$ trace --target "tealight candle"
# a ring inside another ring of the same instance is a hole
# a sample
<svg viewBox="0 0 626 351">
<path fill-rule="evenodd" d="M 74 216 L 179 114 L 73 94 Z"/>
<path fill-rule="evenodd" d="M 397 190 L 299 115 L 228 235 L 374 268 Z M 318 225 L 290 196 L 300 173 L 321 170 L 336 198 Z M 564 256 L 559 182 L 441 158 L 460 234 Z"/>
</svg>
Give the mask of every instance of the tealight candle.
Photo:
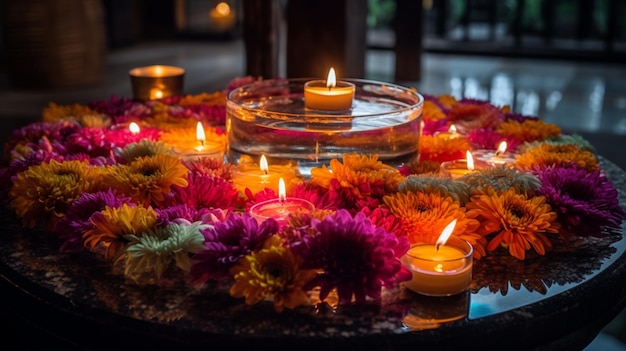
<svg viewBox="0 0 626 351">
<path fill-rule="evenodd" d="M 466 159 L 457 160 L 453 161 L 446 161 L 441 163 L 440 168 L 442 173 L 449 176 L 454 179 L 456 179 L 477 170 L 488 168 L 489 165 L 482 161 L 474 161 L 472 154 L 469 150 L 466 153 Z"/>
<path fill-rule="evenodd" d="M 401 259 L 406 268 L 412 272 L 412 279 L 403 283 L 408 289 L 424 295 L 435 296 L 448 296 L 460 293 L 468 289 L 472 279 L 473 253 L 473 248 L 470 243 L 457 237 L 450 237 L 456 224 L 456 218 L 443 230 L 436 244 L 422 243 L 413 245 Z"/>
<path fill-rule="evenodd" d="M 473 156 L 478 160 L 483 161 L 491 165 L 495 166 L 511 164 L 515 162 L 517 154 L 505 151 L 507 150 L 507 145 L 506 141 L 502 141 L 498 146 L 497 150 L 488 150 L 484 149 L 476 150 L 472 152 Z"/>
<path fill-rule="evenodd" d="M 355 85 L 349 82 L 341 81 L 336 80 L 334 68 L 331 68 L 326 81 L 322 80 L 314 80 L 306 82 L 304 88 L 304 97 L 305 107 L 309 109 L 324 111 L 346 111 L 352 108 L 355 92 Z"/>
<path fill-rule="evenodd" d="M 294 186 L 296 181 L 298 180 L 296 170 L 292 165 L 269 165 L 266 157 L 262 154 L 259 164 L 251 162 L 241 162 L 236 168 L 231 171 L 231 178 L 236 188 L 241 192 L 245 192 L 246 187 L 254 194 L 255 194 L 267 188 L 277 192 L 278 190 L 279 179 L 283 178 L 287 185 L 286 190 L 290 193 Z"/>
<path fill-rule="evenodd" d="M 465 136 L 459 133 L 458 132 L 456 126 L 452 123 L 446 132 L 436 132 L 432 135 L 450 139 L 465 138 Z"/>
<path fill-rule="evenodd" d="M 191 142 L 189 141 L 182 141 L 174 147 L 174 151 L 182 160 L 191 161 L 203 158 L 214 158 L 220 160 L 224 160 L 225 146 L 221 143 L 207 141 L 205 131 L 202 123 L 198 120 L 196 127 L 196 140 Z"/>
<path fill-rule="evenodd" d="M 281 227 L 286 223 L 290 214 L 295 213 L 310 213 L 316 208 L 312 203 L 304 199 L 290 197 L 286 197 L 285 181 L 281 177 L 279 180 L 279 197 L 261 202 L 254 205 L 250 208 L 250 214 L 256 219 L 258 223 L 261 223 L 269 218 L 275 219 Z"/>
<path fill-rule="evenodd" d="M 163 65 L 154 65 L 134 68 L 129 71 L 133 93 L 133 97 L 138 100 L 152 100 L 181 95 L 183 90 L 183 85 L 185 70 L 179 67 Z"/>
</svg>

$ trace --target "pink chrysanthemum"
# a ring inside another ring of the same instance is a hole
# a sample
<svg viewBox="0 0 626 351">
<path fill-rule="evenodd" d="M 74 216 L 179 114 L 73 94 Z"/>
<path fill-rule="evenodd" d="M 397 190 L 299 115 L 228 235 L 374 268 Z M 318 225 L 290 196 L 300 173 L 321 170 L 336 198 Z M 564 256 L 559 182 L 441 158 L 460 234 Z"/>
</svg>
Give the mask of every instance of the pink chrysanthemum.
<svg viewBox="0 0 626 351">
<path fill-rule="evenodd" d="M 534 170 L 541 183 L 541 187 L 536 191 L 545 197 L 547 201 L 557 213 L 558 219 L 562 226 L 561 235 L 593 236 L 598 237 L 602 236 L 603 230 L 618 230 L 626 217 L 626 213 L 619 205 L 617 190 L 602 171 L 588 171 L 574 167 L 542 167 Z"/>
<path fill-rule="evenodd" d="M 512 151 L 516 150 L 520 143 L 517 139 L 512 138 L 508 138 L 490 129 L 477 129 L 470 132 L 467 137 L 467 140 L 473 145 L 475 149 L 483 149 L 496 150 L 501 142 L 504 141 L 507 143 L 507 151 Z"/>
<path fill-rule="evenodd" d="M 259 225 L 256 219 L 247 213 L 239 213 L 230 212 L 224 221 L 217 222 L 211 227 L 202 231 L 205 238 L 204 245 L 206 249 L 198 252 L 193 257 L 194 263 L 191 268 L 190 274 L 195 283 L 202 284 L 208 280 L 224 278 L 229 276 L 229 269 L 235 265 L 239 259 L 249 254 L 253 251 L 261 248 L 266 239 L 278 232 L 278 224 L 275 220 L 270 218 Z"/>
<path fill-rule="evenodd" d="M 323 271 L 308 284 L 306 288 L 321 287 L 320 299 L 324 300 L 333 289 L 337 289 L 339 303 L 350 303 L 354 298 L 356 302 L 365 302 L 367 297 L 379 300 L 382 287 L 392 288 L 399 282 L 410 278 L 410 274 L 402 265 L 398 259 L 409 249 L 409 244 L 405 237 L 399 238 L 380 227 L 376 227 L 363 213 L 358 213 L 353 217 L 347 210 L 340 210 L 333 216 L 327 216 L 322 222 L 314 218 L 311 222 L 312 228 L 316 231 L 316 235 L 308 235 L 303 237 L 302 241 L 292 245 L 294 252 L 303 258 L 302 269 L 318 269 Z"/>
<path fill-rule="evenodd" d="M 504 114 L 501 110 L 487 101 L 476 100 L 472 99 L 463 99 L 454 104 L 447 115 L 449 121 L 455 125 L 460 133 L 467 134 L 472 130 L 481 128 L 488 129 L 492 129 L 499 125 L 504 119 Z"/>
<path fill-rule="evenodd" d="M 173 186 L 170 193 L 165 199 L 164 203 L 168 206 L 172 206 L 178 204 L 185 204 L 196 209 L 205 208 L 209 209 L 214 208 L 220 208 L 230 210 L 235 207 L 237 198 L 238 191 L 233 184 L 223 178 L 207 175 L 200 175 L 190 173 L 187 179 L 188 185 L 184 187 L 178 186 Z"/>
</svg>

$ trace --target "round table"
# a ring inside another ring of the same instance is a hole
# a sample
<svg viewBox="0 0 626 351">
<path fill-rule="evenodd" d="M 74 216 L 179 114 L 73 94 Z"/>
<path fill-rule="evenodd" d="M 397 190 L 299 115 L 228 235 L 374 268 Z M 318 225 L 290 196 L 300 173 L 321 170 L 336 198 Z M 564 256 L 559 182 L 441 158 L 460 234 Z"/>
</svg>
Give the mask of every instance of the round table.
<svg viewBox="0 0 626 351">
<path fill-rule="evenodd" d="M 19 220 L 6 209 L 1 211 L 0 264 L 3 322 L 25 346 L 48 346 L 58 344 L 68 349 L 101 350 L 138 348 L 148 350 L 225 347 L 230 350 L 269 347 L 283 350 L 351 350 L 450 349 L 564 350 L 582 349 L 626 306 L 626 241 L 621 232 L 579 241 L 575 250 L 570 247 L 556 247 L 544 257 L 536 256 L 520 261 L 506 254 L 494 254 L 475 262 L 471 291 L 451 297 L 437 298 L 416 295 L 402 286 L 393 290 L 384 289 L 382 300 L 362 305 L 335 306 L 331 297 L 325 302 L 276 313 L 270 301 L 250 306 L 228 294 L 229 282 L 210 282 L 195 288 L 175 280 L 158 286 L 133 284 L 110 272 L 109 264 L 98 261 L 90 253 L 72 254 L 58 252 L 59 243 L 45 231 L 23 229 Z M 620 205 L 626 204 L 626 173 L 614 164 L 600 157 L 601 165 L 619 192 Z"/>
</svg>

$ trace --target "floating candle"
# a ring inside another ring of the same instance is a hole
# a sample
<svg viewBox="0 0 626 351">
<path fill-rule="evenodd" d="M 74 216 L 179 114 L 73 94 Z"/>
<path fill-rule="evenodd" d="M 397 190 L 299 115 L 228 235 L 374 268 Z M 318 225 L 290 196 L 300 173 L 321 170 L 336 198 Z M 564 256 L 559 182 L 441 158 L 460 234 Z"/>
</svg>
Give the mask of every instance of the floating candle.
<svg viewBox="0 0 626 351">
<path fill-rule="evenodd" d="M 432 135 L 442 137 L 450 139 L 465 138 L 465 136 L 459 133 L 458 132 L 456 126 L 453 124 L 451 124 L 446 132 L 436 132 Z"/>
<path fill-rule="evenodd" d="M 304 199 L 290 197 L 286 197 L 286 193 L 285 182 L 283 178 L 279 178 L 279 197 L 276 199 L 272 199 L 261 202 L 254 205 L 250 208 L 250 214 L 260 223 L 269 218 L 275 219 L 281 227 L 286 223 L 290 214 L 295 213 L 310 213 L 316 208 L 312 203 Z"/>
<path fill-rule="evenodd" d="M 133 93 L 133 97 L 138 100 L 154 100 L 182 94 L 185 70 L 179 67 L 163 65 L 154 65 L 134 68 L 129 71 Z"/>
<path fill-rule="evenodd" d="M 456 218 L 443 230 L 436 244 L 425 243 L 413 245 L 401 259 L 402 263 L 412 272 L 412 279 L 403 283 L 408 289 L 421 294 L 433 296 L 450 296 L 467 290 L 471 282 L 473 248 L 470 243 L 457 237 L 450 237 L 456 224 Z"/>
<path fill-rule="evenodd" d="M 349 82 L 341 81 L 337 81 L 334 68 L 331 68 L 326 81 L 322 80 L 314 80 L 305 83 L 304 90 L 304 95 L 305 107 L 311 109 L 325 111 L 343 111 L 350 110 L 354 99 L 355 89 L 355 85 Z"/>
<path fill-rule="evenodd" d="M 286 191 L 290 194 L 298 179 L 296 169 L 290 165 L 269 165 L 266 157 L 262 154 L 259 164 L 252 162 L 240 162 L 238 166 L 231 171 L 231 178 L 235 186 L 240 192 L 244 192 L 247 187 L 254 194 L 255 194 L 267 188 L 278 192 L 279 179 L 283 178 L 287 185 Z"/>
</svg>

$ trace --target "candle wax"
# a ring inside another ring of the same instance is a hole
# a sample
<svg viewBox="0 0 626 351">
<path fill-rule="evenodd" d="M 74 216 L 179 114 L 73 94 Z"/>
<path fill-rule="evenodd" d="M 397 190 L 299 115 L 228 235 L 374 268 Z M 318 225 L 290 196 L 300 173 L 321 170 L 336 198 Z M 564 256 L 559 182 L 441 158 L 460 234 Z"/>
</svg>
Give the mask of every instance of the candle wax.
<svg viewBox="0 0 626 351">
<path fill-rule="evenodd" d="M 304 88 L 304 95 L 305 107 L 311 109 L 325 111 L 343 111 L 352 109 L 355 88 L 353 84 L 341 81 L 337 82 L 337 86 L 329 88 L 323 80 L 308 81 Z"/>
<path fill-rule="evenodd" d="M 414 245 L 402 259 L 403 264 L 412 272 L 412 280 L 404 282 L 404 285 L 411 290 L 422 294 L 436 296 L 446 296 L 453 295 L 466 290 L 469 286 L 471 282 L 472 262 L 472 257 L 464 252 L 460 249 L 452 246 L 441 245 L 438 250 L 435 244 Z"/>
<path fill-rule="evenodd" d="M 314 210 L 314 205 L 310 202 L 306 200 L 297 198 L 287 198 L 283 200 L 277 199 L 273 199 L 258 203 L 250 208 L 250 214 L 260 223 L 269 218 L 275 219 L 279 224 L 281 226 L 287 221 L 289 214 L 293 213 L 310 212 Z"/>
<path fill-rule="evenodd" d="M 514 163 L 517 155 L 509 152 L 504 152 L 497 154 L 496 150 L 477 150 L 472 152 L 472 155 L 478 160 L 483 161 L 492 165 L 503 165 L 511 163 Z"/>
</svg>

